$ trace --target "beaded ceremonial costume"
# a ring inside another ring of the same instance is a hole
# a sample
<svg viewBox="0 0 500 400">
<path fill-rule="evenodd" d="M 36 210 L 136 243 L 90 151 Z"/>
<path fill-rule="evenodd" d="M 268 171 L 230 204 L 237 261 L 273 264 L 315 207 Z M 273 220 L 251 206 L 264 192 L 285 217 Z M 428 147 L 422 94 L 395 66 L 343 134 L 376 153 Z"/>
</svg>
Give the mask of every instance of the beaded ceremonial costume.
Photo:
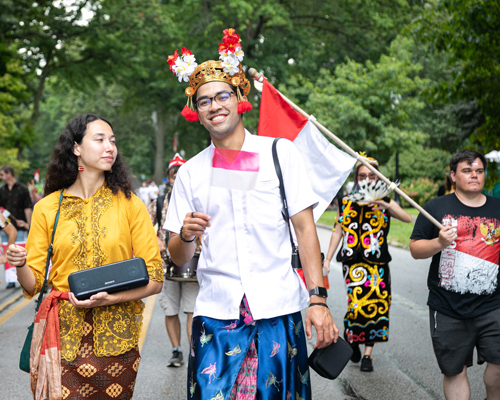
<svg viewBox="0 0 500 400">
<path fill-rule="evenodd" d="M 362 206 L 348 198 L 343 198 L 339 221 L 342 230 L 342 241 L 341 248 L 337 256 L 337 261 L 342 262 L 345 285 L 347 293 L 347 312 L 344 318 L 344 337 L 351 344 L 362 344 L 387 341 L 389 333 L 389 312 L 391 301 L 390 272 L 388 264 L 391 259 L 388 249 L 387 240 L 390 224 L 390 218 L 386 210 L 373 210 L 371 206 Z M 390 198 L 383 198 L 388 203 Z"/>
</svg>

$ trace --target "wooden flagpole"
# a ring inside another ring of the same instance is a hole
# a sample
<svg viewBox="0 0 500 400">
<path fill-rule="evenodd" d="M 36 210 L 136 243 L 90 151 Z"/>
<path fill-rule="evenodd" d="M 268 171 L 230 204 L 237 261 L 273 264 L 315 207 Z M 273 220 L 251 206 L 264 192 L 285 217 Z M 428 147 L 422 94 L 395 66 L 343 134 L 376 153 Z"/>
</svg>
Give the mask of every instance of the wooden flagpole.
<svg viewBox="0 0 500 400">
<path fill-rule="evenodd" d="M 287 103 L 289 103 L 292 108 L 307 118 L 321 131 L 330 138 L 348 153 L 359 161 L 388 185 L 390 189 L 392 189 L 396 192 L 415 208 L 439 229 L 443 229 L 442 224 L 433 217 L 394 183 L 387 178 L 385 176 L 351 148 L 343 141 L 335 135 L 324 126 L 316 120 L 314 116 L 308 114 L 279 91 L 278 92 Z M 263 83 L 264 76 L 255 69 L 251 67 L 248 72 L 251 77 L 258 82 Z"/>
</svg>

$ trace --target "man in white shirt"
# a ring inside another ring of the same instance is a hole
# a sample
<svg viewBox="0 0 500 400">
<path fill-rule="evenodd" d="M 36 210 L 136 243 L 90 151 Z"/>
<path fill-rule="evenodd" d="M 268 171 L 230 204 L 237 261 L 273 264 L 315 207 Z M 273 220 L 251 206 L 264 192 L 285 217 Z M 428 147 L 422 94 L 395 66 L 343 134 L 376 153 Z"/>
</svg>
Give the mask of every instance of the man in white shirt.
<svg viewBox="0 0 500 400">
<path fill-rule="evenodd" d="M 172 232 L 168 247 L 173 261 L 180 266 L 191 259 L 195 250 L 194 239 L 201 236 L 202 248 L 197 272 L 200 289 L 194 312 L 188 375 L 190 399 L 232 399 L 242 395 L 254 400 L 258 391 L 267 399 L 283 398 L 285 392 L 304 399 L 311 399 L 311 394 L 304 329 L 308 339 L 312 337 L 311 324 L 315 327 L 317 334 L 316 348 L 324 347 L 337 340 L 338 330 L 326 305 L 327 292 L 323 285 L 320 251 L 312 210 L 317 202 L 300 155 L 291 141 L 279 140 L 277 147 L 291 219 L 296 235 L 309 293 L 298 275 L 291 267 L 291 248 L 288 226 L 283 218 L 279 184 L 272 158 L 272 138 L 254 136 L 244 129 L 241 113 L 252 108 L 246 100 L 250 88 L 241 66 L 231 75 L 220 61 L 207 61 L 190 73 L 187 94 L 193 96 L 195 110 L 182 111 L 192 120 L 198 119 L 210 134 L 213 144 L 179 168 L 164 228 Z M 224 44 L 235 38 L 234 30 L 225 30 Z M 311 298 L 304 327 L 300 312 L 306 305 Z M 195 58 L 183 48 L 183 61 Z"/>
<path fill-rule="evenodd" d="M 148 185 L 146 181 L 143 181 L 140 188 L 137 189 L 137 195 L 143 202 L 147 207 L 149 206 L 150 202 L 149 190 Z"/>
<path fill-rule="evenodd" d="M 157 199 L 159 194 L 159 188 L 153 180 L 150 182 L 149 189 L 149 197 L 151 202 Z"/>
</svg>

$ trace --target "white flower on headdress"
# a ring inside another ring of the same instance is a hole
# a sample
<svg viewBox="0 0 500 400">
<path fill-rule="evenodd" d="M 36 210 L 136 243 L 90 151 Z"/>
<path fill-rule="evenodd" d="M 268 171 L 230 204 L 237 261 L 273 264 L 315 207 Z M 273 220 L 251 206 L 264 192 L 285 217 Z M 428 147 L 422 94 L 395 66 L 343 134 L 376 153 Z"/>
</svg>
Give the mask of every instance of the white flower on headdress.
<svg viewBox="0 0 500 400">
<path fill-rule="evenodd" d="M 234 56 L 239 60 L 237 61 L 242 62 L 244 57 L 244 53 L 241 47 L 240 46 L 239 50 L 235 51 Z"/>
<path fill-rule="evenodd" d="M 220 58 L 222 61 L 221 65 L 224 67 L 224 71 L 229 73 L 230 75 L 231 76 L 235 74 L 239 71 L 239 68 L 240 62 L 237 57 L 234 53 L 228 52 L 230 53 L 222 53 L 220 54 Z"/>
<path fill-rule="evenodd" d="M 227 72 L 231 76 L 239 72 L 239 63 L 236 65 L 235 65 L 229 61 L 223 61 L 220 65 L 224 68 L 224 72 Z"/>
<path fill-rule="evenodd" d="M 194 71 L 197 65 L 197 63 L 193 62 L 189 63 L 185 62 L 179 57 L 176 61 L 175 63 L 174 70 L 179 81 L 180 82 L 185 81 L 183 82 L 188 82 L 190 76 Z"/>
<path fill-rule="evenodd" d="M 170 66 L 171 71 L 178 77 L 179 82 L 188 82 L 190 76 L 194 71 L 196 69 L 197 65 L 195 57 L 192 52 L 183 47 L 182 48 L 182 55 L 178 55 L 176 50 L 173 56 L 169 56 L 168 62 Z"/>
<path fill-rule="evenodd" d="M 239 47 L 236 47 L 234 52 L 226 50 L 220 52 L 220 59 L 224 61 L 225 61 L 225 59 L 229 57 L 234 58 L 239 62 L 243 62 L 242 61 L 244 57 L 244 53 L 241 46 L 237 46 Z"/>
</svg>

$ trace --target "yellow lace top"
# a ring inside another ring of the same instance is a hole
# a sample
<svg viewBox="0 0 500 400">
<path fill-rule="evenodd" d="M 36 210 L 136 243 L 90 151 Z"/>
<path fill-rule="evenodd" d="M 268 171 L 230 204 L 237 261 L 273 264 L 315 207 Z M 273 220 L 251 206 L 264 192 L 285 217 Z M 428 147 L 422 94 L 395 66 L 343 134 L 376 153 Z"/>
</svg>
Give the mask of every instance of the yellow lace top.
<svg viewBox="0 0 500 400">
<path fill-rule="evenodd" d="M 150 221 L 147 209 L 138 197 L 134 195 L 128 200 L 121 192 L 115 196 L 104 184 L 90 199 L 84 199 L 65 193 L 61 206 L 60 216 L 54 240 L 54 252 L 48 280 L 58 291 L 69 291 L 68 275 L 73 272 L 132 258 L 134 255 L 145 260 L 150 279 L 156 281 L 164 281 L 159 250 L 153 226 Z M 142 323 L 143 302 L 139 300 L 107 306 L 93 308 L 94 337 L 95 355 L 100 356 L 112 356 L 122 354 L 136 346 L 138 342 Z M 31 298 L 40 291 L 43 283 L 47 255 L 61 191 L 57 191 L 40 200 L 35 206 L 32 219 L 32 223 L 26 246 L 28 252 L 27 263 L 34 273 L 36 281 L 35 293 L 24 292 L 26 298 Z M 84 320 L 87 309 L 74 308 L 69 301 L 61 301 L 59 310 L 62 359 L 69 361 L 74 360 L 80 347 L 84 326 Z"/>
</svg>

